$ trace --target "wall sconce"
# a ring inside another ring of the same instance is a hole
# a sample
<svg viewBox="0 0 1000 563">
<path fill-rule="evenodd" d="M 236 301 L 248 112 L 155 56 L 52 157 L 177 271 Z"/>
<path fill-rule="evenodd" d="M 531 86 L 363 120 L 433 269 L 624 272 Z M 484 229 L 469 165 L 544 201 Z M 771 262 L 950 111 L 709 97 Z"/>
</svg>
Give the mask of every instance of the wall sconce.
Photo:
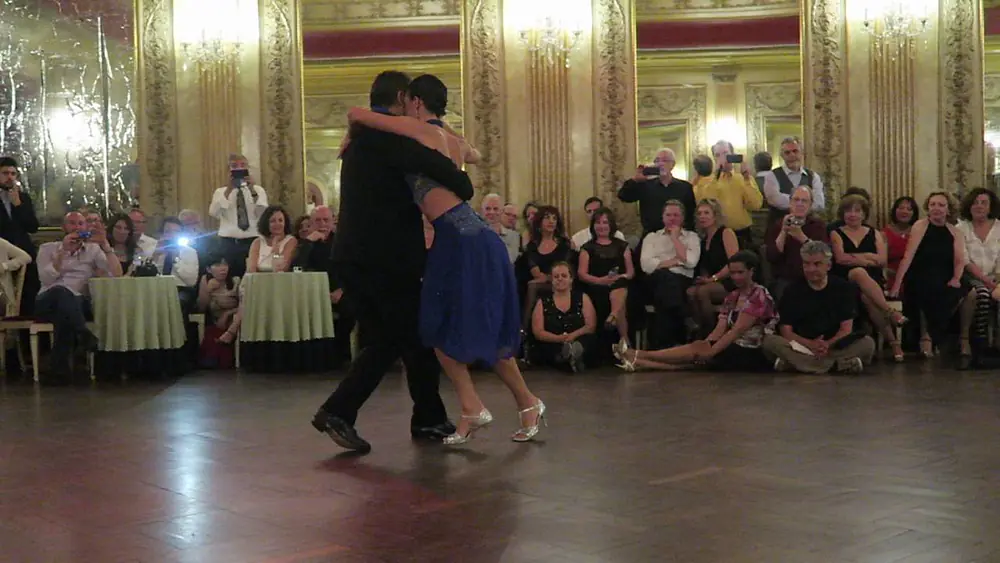
<svg viewBox="0 0 1000 563">
<path fill-rule="evenodd" d="M 906 41 L 920 36 L 928 28 L 930 21 L 930 10 L 927 0 L 868 0 L 865 4 L 863 24 L 864 29 L 874 40 L 880 46 L 890 42 L 900 45 Z"/>
<path fill-rule="evenodd" d="M 592 8 L 590 0 L 543 0 L 539 2 L 532 0 L 515 0 L 507 9 L 511 19 L 505 25 L 510 25 L 517 33 L 517 39 L 532 56 L 532 63 L 539 59 L 545 60 L 550 66 L 560 62 L 564 63 L 566 68 L 570 68 L 570 54 L 583 43 L 584 33 L 590 26 L 590 12 Z"/>
<path fill-rule="evenodd" d="M 238 59 L 243 48 L 249 44 L 255 43 L 259 38 L 256 3 L 248 0 L 174 0 L 174 21 L 179 23 L 175 28 L 175 39 L 184 58 L 183 66 L 186 71 L 189 60 L 203 66 L 228 62 Z"/>
</svg>

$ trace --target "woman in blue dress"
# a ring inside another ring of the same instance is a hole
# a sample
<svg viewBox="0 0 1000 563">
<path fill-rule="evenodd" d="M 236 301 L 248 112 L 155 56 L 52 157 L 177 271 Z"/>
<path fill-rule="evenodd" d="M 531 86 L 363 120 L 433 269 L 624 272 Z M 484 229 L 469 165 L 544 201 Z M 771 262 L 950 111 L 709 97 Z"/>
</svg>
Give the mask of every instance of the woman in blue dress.
<svg viewBox="0 0 1000 563">
<path fill-rule="evenodd" d="M 547 407 L 527 387 L 515 360 L 520 342 L 520 308 L 515 277 L 504 242 L 471 207 L 452 192 L 426 177 L 409 178 L 417 204 L 434 227 L 434 239 L 428 253 L 420 306 L 420 334 L 425 345 L 433 347 L 444 370 L 455 386 L 462 412 L 456 432 L 443 441 L 452 445 L 468 442 L 475 431 L 489 424 L 494 418 L 478 396 L 468 370 L 469 364 L 480 360 L 492 366 L 513 395 L 519 411 L 520 428 L 511 438 L 521 443 L 536 437 Z M 406 117 L 390 116 L 359 108 L 350 109 L 348 118 L 353 123 L 410 137 L 448 156 L 459 166 L 478 160 L 478 153 L 456 134 L 446 128 L 441 120 L 447 104 L 447 87 L 433 75 L 422 75 L 413 80 L 406 94 Z"/>
</svg>

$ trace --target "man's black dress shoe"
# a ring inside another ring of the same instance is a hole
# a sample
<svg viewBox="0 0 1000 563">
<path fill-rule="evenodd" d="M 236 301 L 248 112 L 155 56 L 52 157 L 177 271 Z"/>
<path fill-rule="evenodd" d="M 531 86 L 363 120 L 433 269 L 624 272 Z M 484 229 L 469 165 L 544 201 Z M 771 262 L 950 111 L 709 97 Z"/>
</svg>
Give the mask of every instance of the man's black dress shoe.
<svg viewBox="0 0 1000 563">
<path fill-rule="evenodd" d="M 421 426 L 411 425 L 411 435 L 413 438 L 440 441 L 456 432 L 456 426 L 449 421 L 435 425 L 429 426 Z"/>
<path fill-rule="evenodd" d="M 358 435 L 354 427 L 342 419 L 320 409 L 316 414 L 312 422 L 313 427 L 317 430 L 328 435 L 336 444 L 344 448 L 362 453 L 368 453 L 371 449 L 371 445 Z"/>
</svg>

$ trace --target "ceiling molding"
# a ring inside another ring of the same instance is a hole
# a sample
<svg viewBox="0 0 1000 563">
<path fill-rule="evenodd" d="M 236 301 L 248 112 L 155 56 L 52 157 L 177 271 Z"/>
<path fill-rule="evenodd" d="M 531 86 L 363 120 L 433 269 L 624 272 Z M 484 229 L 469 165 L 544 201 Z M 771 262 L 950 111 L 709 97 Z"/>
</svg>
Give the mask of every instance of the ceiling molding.
<svg viewBox="0 0 1000 563">
<path fill-rule="evenodd" d="M 324 95 L 333 92 L 367 92 L 374 77 L 380 72 L 389 68 L 402 70 L 413 76 L 420 74 L 433 74 L 439 77 L 447 84 L 460 84 L 461 70 L 461 61 L 458 55 L 434 57 L 401 57 L 328 61 L 307 61 L 303 66 L 303 80 L 305 95 Z"/>
<path fill-rule="evenodd" d="M 666 21 L 706 20 L 731 19 L 768 18 L 779 16 L 799 15 L 800 9 L 799 0 L 713 0 L 709 1 L 659 0 L 637 0 L 635 10 L 637 23 Z"/>
<path fill-rule="evenodd" d="M 798 46 L 751 49 L 738 49 L 716 50 L 700 49 L 660 51 L 642 51 L 637 55 L 636 67 L 644 72 L 651 71 L 691 70 L 710 71 L 715 68 L 766 69 L 786 68 L 790 66 L 798 67 L 801 63 L 801 55 Z"/>
</svg>

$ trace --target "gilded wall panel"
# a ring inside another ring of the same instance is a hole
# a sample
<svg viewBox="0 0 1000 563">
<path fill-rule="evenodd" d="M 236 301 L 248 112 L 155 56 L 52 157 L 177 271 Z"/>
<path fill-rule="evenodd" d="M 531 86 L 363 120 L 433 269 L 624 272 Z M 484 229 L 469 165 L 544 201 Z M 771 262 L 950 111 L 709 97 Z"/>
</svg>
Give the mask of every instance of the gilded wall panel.
<svg viewBox="0 0 1000 563">
<path fill-rule="evenodd" d="M 304 195 L 305 188 L 304 167 L 303 115 L 301 89 L 301 33 L 298 27 L 297 0 L 259 0 L 261 38 L 260 55 L 260 77 L 262 106 L 261 125 L 261 182 L 270 192 L 269 197 L 296 214 L 305 208 Z"/>
<path fill-rule="evenodd" d="M 594 61 L 595 93 L 595 148 L 594 170 L 596 193 L 615 210 L 620 227 L 627 232 L 641 231 L 636 206 L 621 203 L 615 195 L 623 179 L 630 177 L 635 165 L 636 122 L 634 101 L 635 83 L 634 41 L 631 14 L 618 0 L 599 0 L 595 7 L 595 29 L 599 30 L 595 46 L 597 53 Z"/>
<path fill-rule="evenodd" d="M 963 192 L 975 187 L 981 187 L 985 172 L 985 157 L 981 148 L 984 135 L 983 105 L 978 102 L 983 96 L 983 51 L 980 3 L 967 0 L 942 0 L 940 43 L 941 68 L 949 70 L 942 75 L 939 119 L 942 141 L 940 145 L 941 171 L 941 186 L 950 191 Z"/>
<path fill-rule="evenodd" d="M 177 113 L 175 104 L 177 97 L 173 25 L 173 2 L 169 0 L 137 2 L 137 22 L 140 27 L 137 70 L 138 112 L 137 111 L 140 173 L 140 201 L 147 212 L 157 215 L 170 214 L 177 212 Z"/>
<path fill-rule="evenodd" d="M 678 154 L 678 164 L 689 162 L 695 156 L 708 150 L 707 133 L 707 85 L 695 86 L 664 86 L 640 88 L 638 92 L 637 113 L 640 131 L 647 127 L 654 127 L 664 123 L 683 124 L 686 138 L 686 150 L 684 156 Z"/>
<path fill-rule="evenodd" d="M 312 0 L 303 3 L 302 11 L 303 25 L 307 30 L 342 27 L 433 24 L 458 24 L 460 18 L 461 0 Z"/>
<path fill-rule="evenodd" d="M 481 193 L 498 193 L 511 197 L 506 180 L 506 157 L 504 143 L 506 117 L 504 111 L 505 94 L 503 69 L 501 8 L 497 0 L 468 0 L 472 8 L 465 10 L 465 17 L 462 49 L 463 55 L 463 76 L 464 106 L 471 116 L 464 124 L 467 138 L 482 152 L 483 160 L 469 171 L 474 184 Z"/>
<path fill-rule="evenodd" d="M 768 126 L 770 121 L 780 121 L 792 123 L 801 121 L 802 109 L 801 96 L 802 90 L 800 82 L 782 82 L 780 83 L 747 83 L 745 87 L 747 134 L 747 150 L 752 153 L 773 150 L 773 141 L 769 133 L 774 130 Z"/>
<path fill-rule="evenodd" d="M 847 77 L 845 5 L 842 0 L 812 0 L 804 3 L 802 52 L 803 61 L 804 109 L 803 122 L 806 146 L 806 165 L 820 173 L 824 180 L 827 201 L 836 201 L 836 195 L 846 187 L 849 162 L 847 139 L 847 101 L 846 85 Z"/>
<path fill-rule="evenodd" d="M 741 16 L 780 15 L 793 15 L 798 13 L 800 0 L 635 0 L 635 9 L 638 21 L 651 20 L 698 19 Z"/>
</svg>

